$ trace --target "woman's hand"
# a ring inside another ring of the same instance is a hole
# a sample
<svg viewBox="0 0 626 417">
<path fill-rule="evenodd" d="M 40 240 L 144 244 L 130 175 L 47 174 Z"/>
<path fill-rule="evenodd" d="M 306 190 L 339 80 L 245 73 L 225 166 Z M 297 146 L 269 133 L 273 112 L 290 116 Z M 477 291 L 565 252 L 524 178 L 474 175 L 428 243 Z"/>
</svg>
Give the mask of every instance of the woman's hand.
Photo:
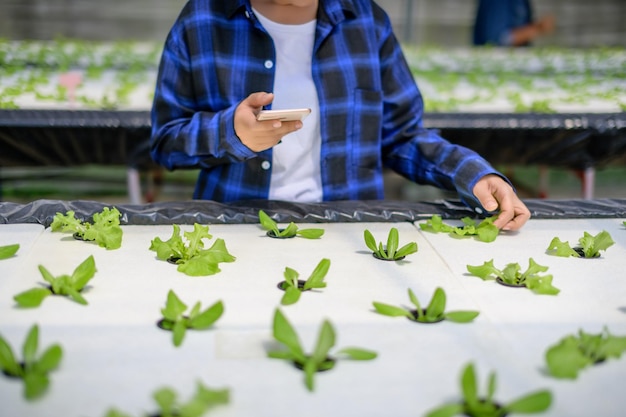
<svg viewBox="0 0 626 417">
<path fill-rule="evenodd" d="M 235 131 L 241 142 L 254 152 L 259 152 L 271 148 L 280 142 L 284 136 L 301 128 L 303 125 L 301 121 L 283 121 L 277 120 L 257 121 L 256 117 L 263 107 L 271 103 L 274 97 L 272 93 L 258 92 L 250 95 L 237 106 L 234 117 L 234 125 Z"/>
<path fill-rule="evenodd" d="M 519 198 L 511 186 L 503 179 L 499 175 L 491 174 L 483 177 L 477 182 L 472 191 L 475 196 L 486 210 L 491 212 L 499 210 L 498 218 L 494 221 L 494 225 L 503 230 L 517 230 L 521 228 L 530 217 L 530 212 L 523 202 Z"/>
</svg>

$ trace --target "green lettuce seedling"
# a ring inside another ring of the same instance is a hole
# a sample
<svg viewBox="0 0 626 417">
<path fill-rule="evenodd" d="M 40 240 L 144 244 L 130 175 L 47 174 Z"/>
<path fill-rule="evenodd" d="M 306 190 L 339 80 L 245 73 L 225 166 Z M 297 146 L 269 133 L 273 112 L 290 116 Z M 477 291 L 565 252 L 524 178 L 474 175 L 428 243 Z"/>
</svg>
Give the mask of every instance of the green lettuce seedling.
<svg viewBox="0 0 626 417">
<path fill-rule="evenodd" d="M 598 334 L 592 334 L 579 330 L 578 335 L 569 335 L 563 338 L 557 343 L 546 350 L 546 360 L 549 373 L 556 378 L 576 379 L 579 371 L 586 367 L 602 362 L 611 358 L 620 358 L 622 353 L 626 352 L 626 336 L 614 336 L 609 333 L 608 329 L 604 328 L 602 332 Z"/>
<path fill-rule="evenodd" d="M 7 259 L 15 255 L 19 249 L 20 245 L 18 244 L 11 244 L 13 245 L 0 246 L 0 260 Z"/>
<path fill-rule="evenodd" d="M 424 310 L 421 306 L 417 298 L 411 289 L 407 289 L 410 301 L 415 307 L 414 311 L 404 308 L 378 302 L 373 302 L 374 307 L 378 313 L 393 317 L 406 317 L 411 320 L 423 323 L 432 323 L 444 320 L 460 323 L 465 323 L 470 322 L 480 314 L 476 311 L 463 311 L 445 312 L 446 298 L 446 294 L 442 288 L 437 288 L 428 306 Z"/>
<path fill-rule="evenodd" d="M 120 248 L 122 240 L 123 232 L 120 226 L 120 221 L 121 213 L 115 208 L 111 209 L 104 207 L 102 212 L 93 214 L 93 224 L 75 219 L 75 212 L 70 210 L 64 215 L 61 213 L 56 213 L 51 224 L 51 228 L 52 232 L 74 233 L 78 238 L 88 241 L 95 241 L 99 246 L 111 250 Z"/>
<path fill-rule="evenodd" d="M 275 221 L 268 216 L 263 210 L 259 210 L 259 220 L 262 228 L 270 233 L 275 237 L 280 238 L 289 238 L 298 236 L 309 239 L 316 239 L 321 237 L 324 233 L 324 229 L 317 228 L 301 229 L 293 222 L 290 222 L 286 228 L 280 229 Z"/>
<path fill-rule="evenodd" d="M 364 232 L 364 238 L 366 245 L 373 253 L 375 257 L 385 260 L 399 260 L 410 254 L 414 253 L 418 251 L 418 247 L 416 242 L 411 242 L 399 248 L 399 231 L 395 228 L 391 228 L 388 234 L 387 245 L 383 246 L 382 242 L 376 243 L 376 240 L 370 231 L 366 229 Z"/>
<path fill-rule="evenodd" d="M 501 283 L 511 286 L 523 286 L 531 290 L 536 294 L 555 295 L 561 291 L 552 285 L 553 275 L 541 275 L 541 273 L 547 271 L 548 267 L 539 265 L 531 258 L 529 258 L 529 265 L 526 271 L 522 273 L 519 263 L 508 263 L 503 270 L 498 270 L 493 263 L 493 259 L 478 266 L 467 265 L 467 272 L 484 280 L 489 280 L 498 279 Z"/>
<path fill-rule="evenodd" d="M 600 251 L 604 251 L 615 243 L 610 235 L 607 231 L 603 231 L 594 236 L 585 231 L 584 234 L 578 241 L 580 246 L 576 248 L 571 248 L 568 242 L 561 241 L 558 237 L 554 237 L 550 243 L 547 249 L 548 254 L 564 257 L 581 257 L 581 254 L 575 249 L 579 249 L 582 253 L 584 258 L 594 258 L 600 256 Z"/>
<path fill-rule="evenodd" d="M 173 345 L 179 347 L 182 343 L 187 329 L 202 330 L 207 329 L 213 325 L 223 314 L 224 308 L 222 301 L 218 301 L 211 306 L 204 310 L 201 310 L 201 303 L 197 301 L 187 316 L 183 313 L 189 308 L 185 305 L 171 289 L 168 293 L 165 307 L 160 310 L 164 318 L 159 322 L 162 328 L 173 332 Z"/>
<path fill-rule="evenodd" d="M 336 360 L 328 355 L 335 343 L 336 335 L 331 323 L 327 319 L 323 322 L 318 335 L 316 346 L 312 354 L 309 355 L 305 353 L 302 347 L 297 334 L 292 326 L 279 309 L 276 309 L 273 322 L 273 337 L 287 348 L 287 350 L 273 351 L 268 352 L 269 358 L 283 359 L 291 362 L 297 367 L 303 370 L 305 374 L 305 385 L 309 391 L 314 391 L 314 374 L 319 371 L 325 371 L 333 368 Z M 336 352 L 335 356 L 355 360 L 370 360 L 376 358 L 377 354 L 371 351 L 363 349 L 351 347 L 342 349 Z"/>
<path fill-rule="evenodd" d="M 229 403 L 230 397 L 229 389 L 221 389 L 217 390 L 208 388 L 200 382 L 197 382 L 195 395 L 186 402 L 180 402 L 177 393 L 172 389 L 168 387 L 161 388 L 155 391 L 152 396 L 157 404 L 159 411 L 150 415 L 162 417 L 200 417 L 206 414 L 212 409 L 220 405 L 225 405 Z M 110 409 L 105 415 L 105 417 L 131 417 L 131 416 L 116 409 Z"/>
<path fill-rule="evenodd" d="M 319 288 L 325 288 L 326 286 L 324 279 L 330 267 L 330 259 L 322 259 L 318 264 L 307 280 L 301 283 L 298 279 L 299 273 L 292 268 L 286 267 L 284 271 L 284 280 L 281 287 L 285 292 L 281 300 L 281 305 L 290 305 L 296 303 L 299 299 L 302 292 L 312 289 Z"/>
<path fill-rule="evenodd" d="M 496 388 L 496 375 L 492 371 L 488 377 L 487 394 L 479 397 L 477 379 L 473 363 L 470 363 L 463 369 L 461 377 L 461 386 L 463 397 L 463 401 L 459 403 L 455 403 L 445 404 L 427 413 L 425 417 L 450 417 L 458 415 L 462 415 L 472 417 L 501 417 L 515 413 L 521 413 L 525 414 L 542 412 L 546 410 L 550 407 L 552 400 L 552 395 L 550 391 L 546 390 L 540 390 L 517 399 L 505 405 L 501 405 L 494 400 L 494 396 Z"/>
<path fill-rule="evenodd" d="M 451 237 L 461 238 L 473 236 L 478 240 L 484 242 L 490 242 L 495 241 L 499 233 L 499 229 L 493 223 L 497 218 L 497 216 L 488 217 L 484 219 L 477 224 L 476 221 L 468 217 L 461 218 L 464 225 L 463 227 L 457 227 L 449 225 L 443 222 L 441 216 L 437 215 L 433 215 L 428 221 L 419 225 L 422 230 L 435 233 L 448 233 Z"/>
<path fill-rule="evenodd" d="M 223 239 L 216 239 L 212 246 L 206 250 L 204 247 L 204 239 L 211 239 L 212 235 L 209 232 L 209 227 L 195 223 L 193 232 L 184 232 L 185 241 L 180 234 L 180 226 L 174 223 L 172 236 L 166 241 L 162 241 L 159 237 L 153 238 L 149 249 L 156 252 L 158 260 L 172 260 L 178 265 L 177 270 L 190 276 L 203 276 L 212 275 L 220 272 L 218 264 L 222 262 L 234 262 L 236 258 L 228 252 L 225 243 Z"/>
<path fill-rule="evenodd" d="M 95 274 L 96 270 L 95 262 L 93 256 L 90 256 L 84 261 L 73 271 L 72 275 L 61 275 L 55 278 L 42 264 L 38 267 L 43 279 L 50 285 L 45 287 L 36 287 L 18 294 L 13 297 L 20 307 L 30 308 L 37 307 L 42 303 L 43 299 L 50 295 L 58 295 L 67 296 L 83 306 L 88 304 L 86 300 L 80 293 Z"/>
<path fill-rule="evenodd" d="M 0 368 L 4 374 L 8 376 L 22 379 L 24 383 L 24 397 L 29 400 L 42 396 L 49 386 L 49 379 L 48 374 L 59 366 L 62 356 L 62 348 L 57 344 L 48 347 L 41 355 L 37 355 L 39 336 L 39 327 L 35 324 L 30 329 L 26 337 L 22 350 L 22 361 L 18 361 L 15 356 L 11 347 L 4 338 L 0 335 Z"/>
</svg>

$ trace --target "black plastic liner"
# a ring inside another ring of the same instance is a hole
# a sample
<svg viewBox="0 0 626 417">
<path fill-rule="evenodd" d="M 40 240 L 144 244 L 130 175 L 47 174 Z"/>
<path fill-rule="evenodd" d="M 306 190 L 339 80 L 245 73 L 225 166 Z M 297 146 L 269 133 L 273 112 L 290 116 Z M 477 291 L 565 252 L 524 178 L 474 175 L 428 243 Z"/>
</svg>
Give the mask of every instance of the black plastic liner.
<svg viewBox="0 0 626 417">
<path fill-rule="evenodd" d="M 439 131 L 444 138 L 475 150 L 493 164 L 542 164 L 578 169 L 626 162 L 626 112 L 605 114 L 547 114 L 517 113 L 509 114 L 429 113 L 424 116 L 425 126 Z M 123 165 L 147 170 L 155 166 L 149 155 L 150 111 L 32 110 L 15 110 L 0 110 L 0 167 L 51 166 L 74 166 L 88 164 Z"/>
<path fill-rule="evenodd" d="M 36 223 L 49 227 L 56 212 L 65 214 L 69 210 L 74 211 L 77 218 L 90 221 L 94 213 L 101 212 L 104 207 L 116 207 L 122 214 L 121 224 L 136 225 L 201 224 L 246 224 L 258 223 L 258 211 L 262 209 L 278 222 L 315 223 L 350 222 L 411 222 L 425 220 L 436 214 L 445 219 L 459 219 L 463 217 L 476 217 L 475 213 L 458 201 L 452 200 L 442 200 L 431 202 L 371 201 L 342 201 L 311 204 L 261 200 L 225 204 L 211 201 L 198 200 L 175 202 L 164 202 L 138 205 L 124 204 L 114 205 L 91 201 L 81 201 L 38 200 L 27 204 L 5 202 L 0 204 L 0 223 Z M 626 218 L 626 199 L 568 200 L 548 200 L 530 199 L 524 201 L 531 211 L 533 219 L 613 218 Z"/>
<path fill-rule="evenodd" d="M 157 166 L 152 160 L 149 153 L 150 121 L 149 112 L 128 111 L 12 110 L 0 110 L 0 167 L 61 166 L 77 166 L 90 164 L 127 166 L 139 169 L 149 169 Z"/>
</svg>

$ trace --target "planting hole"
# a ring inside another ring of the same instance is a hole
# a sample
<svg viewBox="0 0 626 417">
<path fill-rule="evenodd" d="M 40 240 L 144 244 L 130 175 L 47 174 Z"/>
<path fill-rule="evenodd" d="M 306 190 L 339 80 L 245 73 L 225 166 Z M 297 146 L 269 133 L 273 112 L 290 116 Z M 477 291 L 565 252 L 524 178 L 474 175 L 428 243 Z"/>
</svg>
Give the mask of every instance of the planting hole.
<svg viewBox="0 0 626 417">
<path fill-rule="evenodd" d="M 8 370 L 2 369 L 2 374 L 3 374 L 9 378 L 19 379 L 22 378 L 21 376 L 12 374 L 7 371 Z M 23 371 L 25 370 L 25 363 L 23 362 L 19 362 L 18 364 L 19 368 Z"/>
<path fill-rule="evenodd" d="M 597 255 L 596 255 L 592 257 L 588 257 L 586 256 L 582 247 L 574 247 L 573 250 L 580 255 L 581 258 L 590 259 L 599 258 L 600 256 L 599 252 Z"/>
<path fill-rule="evenodd" d="M 516 288 L 524 288 L 526 287 L 525 284 L 512 284 L 504 281 L 502 278 L 498 277 L 496 278 L 496 282 L 504 286 Z"/>
<path fill-rule="evenodd" d="M 282 281 L 277 284 L 277 288 L 278 288 L 281 290 L 285 291 L 288 286 L 287 282 L 286 281 Z M 307 281 L 302 280 L 298 280 L 298 284 L 297 285 L 300 290 L 304 291 L 308 291 L 311 289 L 308 289 L 304 290 L 304 286 L 306 282 Z"/>
<path fill-rule="evenodd" d="M 93 239 L 85 239 L 83 235 L 82 235 L 77 232 L 76 232 L 72 235 L 75 240 L 86 241 L 93 241 Z"/>
<path fill-rule="evenodd" d="M 442 321 L 446 318 L 442 315 L 433 320 L 427 321 L 422 320 L 418 320 L 418 313 L 416 309 L 412 309 L 414 310 L 410 310 L 411 316 L 412 314 L 413 319 L 407 317 L 409 320 L 420 323 L 426 324 L 430 324 L 437 323 Z M 422 309 L 422 312 L 425 318 L 427 309 Z"/>
<path fill-rule="evenodd" d="M 322 362 L 316 372 L 323 372 L 327 371 L 331 369 L 335 366 L 336 360 L 336 359 L 327 356 L 324 362 Z M 304 364 L 298 363 L 300 362 L 293 361 L 292 363 L 294 367 L 295 367 L 300 370 L 304 370 Z"/>
<path fill-rule="evenodd" d="M 267 232 L 266 235 L 272 238 L 279 239 L 286 239 L 295 237 L 295 235 L 289 236 L 279 236 L 274 233 L 274 231 L 271 231 L 271 230 Z M 286 229 L 279 229 L 279 232 L 282 232 Z"/>
</svg>

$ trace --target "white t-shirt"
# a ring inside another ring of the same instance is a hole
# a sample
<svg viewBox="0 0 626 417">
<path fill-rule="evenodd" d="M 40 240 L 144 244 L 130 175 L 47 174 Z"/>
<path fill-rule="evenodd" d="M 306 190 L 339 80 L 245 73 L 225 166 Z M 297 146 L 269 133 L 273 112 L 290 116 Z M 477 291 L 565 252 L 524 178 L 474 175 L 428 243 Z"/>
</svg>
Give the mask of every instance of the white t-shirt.
<svg viewBox="0 0 626 417">
<path fill-rule="evenodd" d="M 298 25 L 287 25 L 274 22 L 266 18 L 255 10 L 256 16 L 273 39 L 276 52 L 273 110 L 296 108 L 311 108 L 311 113 L 304 121 L 301 129 L 282 138 L 282 142 L 273 148 L 272 169 L 269 196 L 271 200 L 306 202 L 321 202 L 323 195 L 320 170 L 320 152 L 321 140 L 319 124 L 319 103 L 311 72 L 311 63 L 316 24 L 316 20 Z"/>
</svg>

